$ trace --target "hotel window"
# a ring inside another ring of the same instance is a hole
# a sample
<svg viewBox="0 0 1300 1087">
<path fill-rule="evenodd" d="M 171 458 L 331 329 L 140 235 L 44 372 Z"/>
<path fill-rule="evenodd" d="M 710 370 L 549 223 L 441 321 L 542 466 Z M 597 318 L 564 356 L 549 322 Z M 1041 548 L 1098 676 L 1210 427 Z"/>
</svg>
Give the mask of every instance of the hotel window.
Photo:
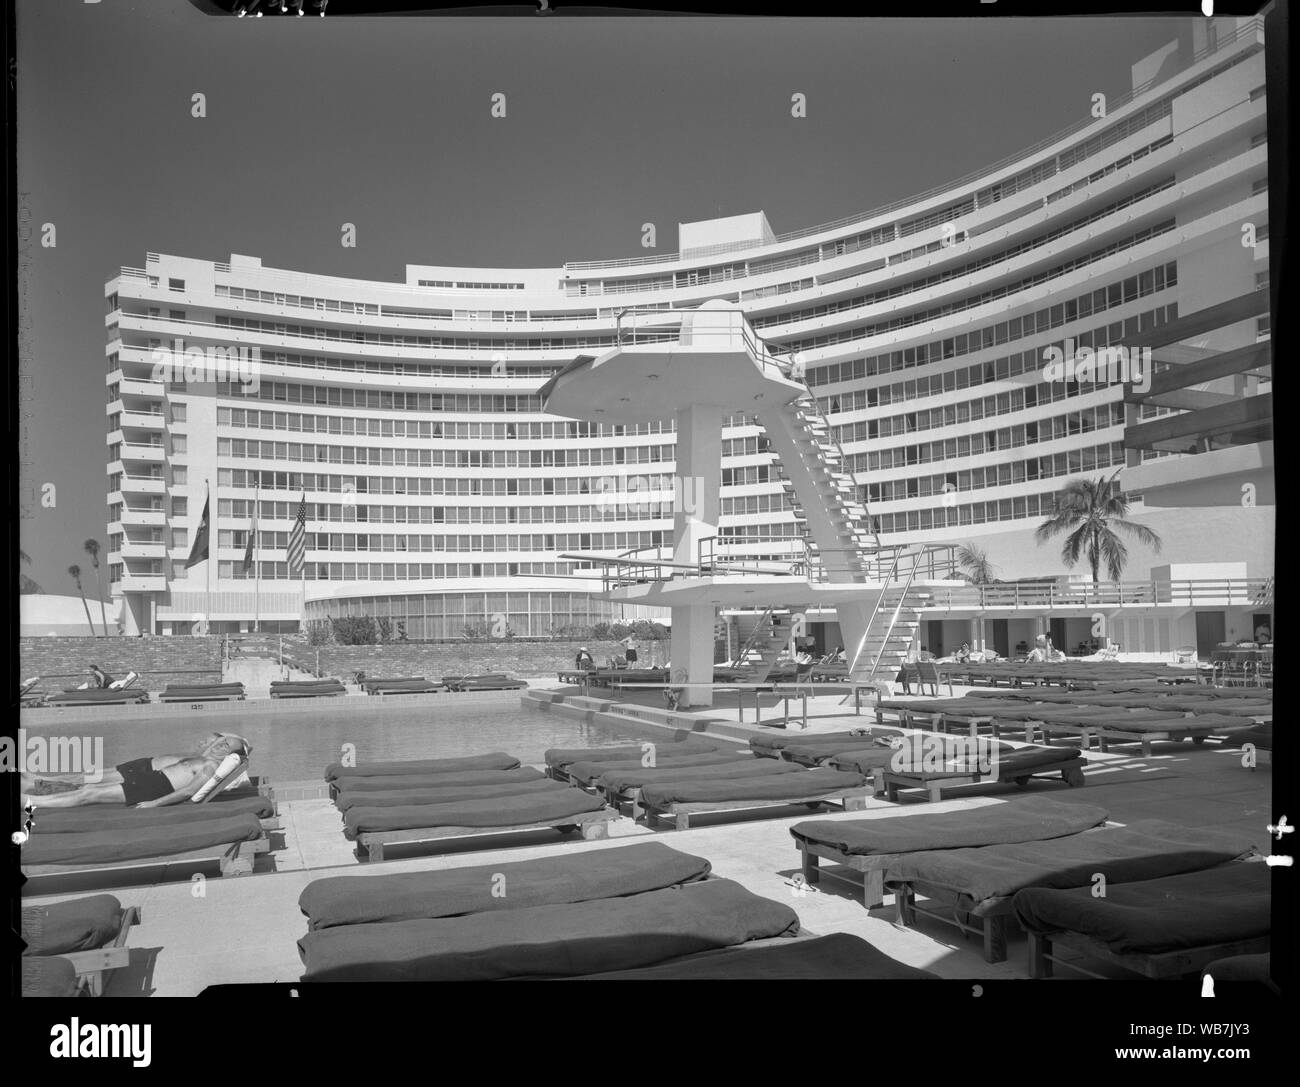
<svg viewBox="0 0 1300 1087">
<path fill-rule="evenodd" d="M 185 289 L 185 281 L 181 279 L 169 278 L 169 290 L 179 292 L 183 292 Z"/>
<path fill-rule="evenodd" d="M 187 436 L 183 434 L 172 434 L 172 454 L 185 454 L 187 451 Z"/>
<path fill-rule="evenodd" d="M 183 528 L 172 528 L 172 541 L 171 546 L 174 548 L 185 548 L 188 543 L 188 530 Z"/>
<path fill-rule="evenodd" d="M 185 485 L 188 481 L 188 471 L 186 466 L 175 466 L 171 469 L 172 475 L 172 485 Z"/>
<path fill-rule="evenodd" d="M 187 497 L 172 497 L 172 517 L 184 517 L 188 515 L 188 501 Z"/>
</svg>

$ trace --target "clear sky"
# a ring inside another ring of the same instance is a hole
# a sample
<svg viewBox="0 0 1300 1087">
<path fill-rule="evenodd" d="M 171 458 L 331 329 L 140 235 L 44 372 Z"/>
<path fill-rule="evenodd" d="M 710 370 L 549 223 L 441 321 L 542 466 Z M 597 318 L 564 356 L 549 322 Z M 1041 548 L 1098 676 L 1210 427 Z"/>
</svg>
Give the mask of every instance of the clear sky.
<svg viewBox="0 0 1300 1087">
<path fill-rule="evenodd" d="M 865 211 L 978 169 L 1086 116 L 1092 94 L 1127 92 L 1133 63 L 1176 36 L 1178 20 L 1145 18 L 924 20 L 672 19 L 209 19 L 181 0 L 118 0 L 97 4 L 17 0 L 19 204 L 34 230 L 20 272 L 20 313 L 32 378 L 25 483 L 55 483 L 57 507 L 33 506 L 21 529 L 31 574 L 50 593 L 73 593 L 68 564 L 90 567 L 80 545 L 89 536 L 106 543 L 104 283 L 122 266 L 142 267 L 147 250 L 225 261 L 232 252 L 260 256 L 268 266 L 401 282 L 406 263 L 532 267 L 639 254 L 640 224 L 657 223 L 660 250 L 674 251 L 677 222 L 763 210 L 778 233 Z M 57 228 L 57 248 L 41 248 L 38 229 L 47 221 Z M 507 118 L 490 118 L 490 95 L 507 94 Z M 355 250 L 338 244 L 343 222 L 359 227 Z M 807 119 L 789 115 L 794 92 L 807 95 Z M 207 118 L 190 117 L 194 92 L 207 95 Z"/>
</svg>

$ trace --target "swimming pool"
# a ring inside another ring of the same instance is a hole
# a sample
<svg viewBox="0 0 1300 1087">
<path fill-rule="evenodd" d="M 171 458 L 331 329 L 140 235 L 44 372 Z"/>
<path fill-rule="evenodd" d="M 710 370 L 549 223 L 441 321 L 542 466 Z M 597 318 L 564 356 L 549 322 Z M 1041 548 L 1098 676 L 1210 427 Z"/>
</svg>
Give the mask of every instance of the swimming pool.
<svg viewBox="0 0 1300 1087">
<path fill-rule="evenodd" d="M 29 736 L 69 735 L 103 737 L 105 765 L 110 767 L 134 758 L 191 750 L 199 738 L 214 730 L 242 734 L 253 746 L 252 770 L 277 782 L 321 781 L 325 765 L 339 760 L 344 743 L 354 744 L 357 761 L 458 757 L 495 751 L 509 752 L 526 764 L 541 764 L 546 748 L 613 746 L 643 738 L 641 734 L 522 706 L 515 691 L 506 696 L 489 700 L 448 698 L 443 704 L 413 706 L 391 703 L 350 714 L 342 703 L 353 700 L 334 699 L 318 713 L 286 713 L 259 709 L 251 702 L 243 712 L 205 717 L 202 713 L 180 709 L 174 714 L 114 718 L 99 724 L 71 723 L 24 714 L 23 726 Z"/>
</svg>

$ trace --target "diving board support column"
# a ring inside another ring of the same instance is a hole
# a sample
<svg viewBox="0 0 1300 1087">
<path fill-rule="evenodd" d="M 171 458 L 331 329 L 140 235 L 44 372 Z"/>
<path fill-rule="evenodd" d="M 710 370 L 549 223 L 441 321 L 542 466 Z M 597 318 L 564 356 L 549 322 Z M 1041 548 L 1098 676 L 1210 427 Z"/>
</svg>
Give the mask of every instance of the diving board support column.
<svg viewBox="0 0 1300 1087">
<path fill-rule="evenodd" d="M 717 535 L 720 506 L 722 419 L 720 408 L 694 404 L 676 413 L 676 470 L 674 492 L 673 562 L 692 566 L 699 561 L 699 541 Z M 672 606 L 671 654 L 672 672 L 669 679 L 680 683 L 682 671 L 688 684 L 712 684 L 716 611 L 711 603 Z M 712 706 L 712 691 L 707 687 L 686 687 L 678 703 L 682 708 Z"/>
</svg>

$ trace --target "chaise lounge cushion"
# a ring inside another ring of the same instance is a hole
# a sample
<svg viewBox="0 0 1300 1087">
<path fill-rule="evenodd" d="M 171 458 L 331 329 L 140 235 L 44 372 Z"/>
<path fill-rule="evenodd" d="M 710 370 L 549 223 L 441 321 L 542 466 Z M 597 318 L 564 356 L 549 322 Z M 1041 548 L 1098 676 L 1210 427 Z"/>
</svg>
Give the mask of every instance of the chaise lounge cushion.
<svg viewBox="0 0 1300 1087">
<path fill-rule="evenodd" d="M 1089 886 L 1066 889 L 1031 888 L 1019 891 L 1012 902 L 1017 918 L 1026 929 L 1038 933 L 1075 932 L 1102 943 L 1117 954 L 1138 953 L 1154 954 L 1253 939 L 1270 933 L 1270 873 L 1267 865 L 1257 862 L 1224 864 L 1203 870 L 1111 886 L 1104 898 L 1094 897 Z"/>
<path fill-rule="evenodd" d="M 1153 819 L 1137 821 L 1122 828 L 1103 829 L 1050 840 L 906 854 L 891 860 L 884 875 L 887 882 L 917 882 L 946 889 L 976 903 L 996 897 L 1007 897 L 1027 887 L 1091 887 L 1098 872 L 1111 884 L 1157 879 L 1170 875 L 1212 867 L 1243 856 L 1254 850 L 1253 842 L 1237 833 L 1186 827 Z"/>
<path fill-rule="evenodd" d="M 546 778 L 541 771 L 531 767 L 521 767 L 513 770 L 475 771 L 440 774 L 421 774 L 406 776 L 389 775 L 373 777 L 350 777 L 337 779 L 332 783 L 340 796 L 362 793 L 390 792 L 400 790 L 516 784 L 536 782 Z"/>
<path fill-rule="evenodd" d="M 333 781 L 348 777 L 413 776 L 476 771 L 511 770 L 520 767 L 520 760 L 504 752 L 496 752 L 481 755 L 444 759 L 381 761 L 363 763 L 356 766 L 345 766 L 339 763 L 329 764 L 325 770 L 325 781 Z"/>
<path fill-rule="evenodd" d="M 650 740 L 644 744 L 622 745 L 599 748 L 566 749 L 560 748 L 548 749 L 543 755 L 548 766 L 562 770 L 576 762 L 616 762 L 642 759 Z M 657 754 L 691 755 L 726 750 L 741 750 L 740 745 L 728 742 L 689 737 L 684 739 L 652 742 Z"/>
<path fill-rule="evenodd" d="M 743 760 L 719 765 L 613 771 L 605 773 L 594 781 L 598 786 L 618 792 L 625 792 L 649 784 L 696 780 L 707 778 L 714 781 L 771 777 L 775 774 L 800 773 L 802 768 L 790 762 L 778 762 L 746 756 Z"/>
<path fill-rule="evenodd" d="M 459 801 L 523 795 L 570 789 L 569 785 L 544 777 L 535 780 L 484 785 L 466 784 L 442 785 L 432 781 L 428 785 L 390 790 L 349 790 L 341 792 L 334 803 L 343 813 L 356 806 L 391 807 L 442 804 Z"/>
<path fill-rule="evenodd" d="M 720 779 L 683 780 L 650 784 L 641 789 L 641 801 L 645 806 L 662 810 L 679 803 L 726 803 L 734 801 L 778 802 L 785 800 L 800 800 L 866 787 L 866 779 L 860 774 L 819 769 L 771 775 L 759 778 L 730 780 Z"/>
<path fill-rule="evenodd" d="M 253 815 L 246 813 L 182 824 L 159 823 L 124 829 L 75 833 L 43 834 L 39 832 L 39 813 L 37 830 L 22 848 L 21 862 L 23 867 L 54 864 L 96 866 L 186 853 L 262 838 L 263 832 L 259 820 Z"/>
<path fill-rule="evenodd" d="M 865 856 L 986 846 L 1053 839 L 1073 835 L 1106 822 L 1109 813 L 1103 808 L 1085 804 L 1067 803 L 1044 797 L 1028 796 L 1009 802 L 947 812 L 848 820 L 811 820 L 796 824 L 790 831 L 795 840 L 832 847 L 847 855 Z"/>
<path fill-rule="evenodd" d="M 751 758 L 743 752 L 728 752 L 724 751 L 685 755 L 664 754 L 657 751 L 653 764 L 648 766 L 641 759 L 610 762 L 575 762 L 567 767 L 568 777 L 587 786 L 606 773 L 630 770 L 635 771 L 646 769 L 683 769 L 691 767 L 721 766 L 734 764 L 740 758 Z"/>
<path fill-rule="evenodd" d="M 70 960 L 59 956 L 32 956 L 21 959 L 21 995 L 25 998 L 72 997 L 77 995 L 78 988 L 76 972 Z"/>
<path fill-rule="evenodd" d="M 79 808 L 37 809 L 35 828 L 38 834 L 110 831 L 130 831 L 136 828 L 155 826 L 178 826 L 185 824 L 209 822 L 248 814 L 259 820 L 275 816 L 275 805 L 270 799 L 259 796 L 247 796 L 231 800 L 216 798 L 201 804 L 186 802 L 154 808 L 132 808 L 109 805 L 95 805 Z"/>
<path fill-rule="evenodd" d="M 573 788 L 507 796 L 462 800 L 438 804 L 388 807 L 374 806 L 353 806 L 344 814 L 345 836 L 352 840 L 360 834 L 411 829 L 432 829 L 448 827 L 483 828 L 507 828 L 551 822 L 602 810 L 605 806 L 601 798 Z"/>
<path fill-rule="evenodd" d="M 712 868 L 707 860 L 676 850 L 656 841 L 627 846 L 482 866 L 379 876 L 336 876 L 312 881 L 301 894 L 298 903 L 312 930 L 368 923 L 381 923 L 569 903 L 639 894 L 706 878 Z"/>
<path fill-rule="evenodd" d="M 718 879 L 625 897 L 470 914 L 458 917 L 336 927 L 307 933 L 298 943 L 305 966 L 303 981 L 407 981 L 486 980 L 509 977 L 562 977 L 643 966 L 690 953 L 739 944 L 750 940 L 797 934 L 799 919 L 789 906 L 754 894 L 732 881 Z"/>
<path fill-rule="evenodd" d="M 44 905 L 23 907 L 21 914 L 21 935 L 25 945 L 23 956 L 57 955 L 100 948 L 117 936 L 121 928 L 123 913 L 120 901 L 112 895 L 102 894 Z"/>
</svg>

